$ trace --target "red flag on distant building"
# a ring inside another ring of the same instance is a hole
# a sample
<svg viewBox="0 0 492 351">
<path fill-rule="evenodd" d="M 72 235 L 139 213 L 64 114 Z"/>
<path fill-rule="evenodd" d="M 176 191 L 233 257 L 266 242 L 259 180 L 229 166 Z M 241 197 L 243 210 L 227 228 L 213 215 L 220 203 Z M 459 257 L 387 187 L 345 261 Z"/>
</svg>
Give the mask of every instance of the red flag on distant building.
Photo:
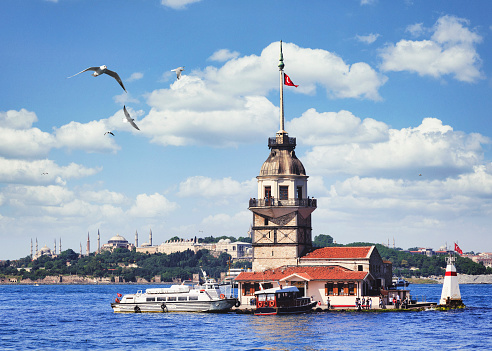
<svg viewBox="0 0 492 351">
<path fill-rule="evenodd" d="M 455 245 L 454 251 L 458 252 L 461 256 L 463 253 L 463 252 L 460 248 L 456 242 Z"/>
<path fill-rule="evenodd" d="M 298 87 L 298 85 L 295 85 L 287 74 L 284 73 L 284 84 L 288 86 L 293 86 Z"/>
</svg>

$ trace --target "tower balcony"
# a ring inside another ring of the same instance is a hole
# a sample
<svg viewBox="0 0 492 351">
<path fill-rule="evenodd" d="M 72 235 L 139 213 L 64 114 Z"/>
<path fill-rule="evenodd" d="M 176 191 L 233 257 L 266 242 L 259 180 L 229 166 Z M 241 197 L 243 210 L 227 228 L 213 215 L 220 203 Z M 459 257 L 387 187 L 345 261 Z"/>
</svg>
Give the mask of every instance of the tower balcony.
<svg viewBox="0 0 492 351">
<path fill-rule="evenodd" d="M 305 218 L 313 212 L 317 207 L 317 200 L 313 198 L 301 199 L 297 198 L 283 199 L 281 200 L 272 198 L 258 199 L 252 198 L 249 202 L 249 210 L 260 215 L 276 218 L 297 211 Z"/>
</svg>

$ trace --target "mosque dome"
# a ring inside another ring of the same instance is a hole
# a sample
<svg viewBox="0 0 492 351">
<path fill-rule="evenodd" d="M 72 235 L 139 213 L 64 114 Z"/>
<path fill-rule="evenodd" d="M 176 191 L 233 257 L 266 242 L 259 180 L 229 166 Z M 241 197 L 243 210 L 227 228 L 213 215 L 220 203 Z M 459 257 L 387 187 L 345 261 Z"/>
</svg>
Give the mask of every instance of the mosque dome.
<svg viewBox="0 0 492 351">
<path fill-rule="evenodd" d="M 118 234 L 117 235 L 112 237 L 112 238 L 109 239 L 108 243 L 116 242 L 123 243 L 121 242 L 127 243 L 128 241 L 123 237 Z"/>
</svg>

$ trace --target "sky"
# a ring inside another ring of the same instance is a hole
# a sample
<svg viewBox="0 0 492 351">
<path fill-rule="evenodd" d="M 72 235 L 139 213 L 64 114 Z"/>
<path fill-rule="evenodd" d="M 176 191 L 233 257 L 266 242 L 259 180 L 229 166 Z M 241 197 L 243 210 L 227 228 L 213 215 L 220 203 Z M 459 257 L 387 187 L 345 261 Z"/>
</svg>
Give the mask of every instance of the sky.
<svg viewBox="0 0 492 351">
<path fill-rule="evenodd" d="M 490 1 L 426 0 L 269 1 L 171 0 L 1 0 L 0 5 L 0 65 L 0 260 L 29 256 L 31 241 L 52 249 L 61 238 L 62 249 L 85 250 L 88 233 L 92 250 L 96 249 L 98 230 L 103 244 L 118 233 L 133 243 L 136 231 L 142 244 L 152 230 L 154 245 L 176 236 L 186 239 L 209 236 L 247 236 L 254 215 L 248 210 L 248 199 L 257 196 L 257 176 L 269 153 L 268 141 L 279 129 L 279 43 L 282 39 L 285 71 L 297 86 L 284 88 L 285 130 L 298 141 L 296 151 L 308 174 L 308 195 L 318 200 L 312 219 L 312 235 L 327 234 L 342 244 L 360 241 L 387 244 L 401 248 L 453 246 L 456 241 L 463 251 L 492 252 L 491 226 L 492 222 L 492 26 Z M 104 65 L 119 74 L 128 93 L 109 75 L 94 77 L 88 71 L 67 79 L 85 68 Z M 123 121 L 125 105 L 140 130 Z M 171 69 L 185 66 L 180 80 Z"/>
</svg>

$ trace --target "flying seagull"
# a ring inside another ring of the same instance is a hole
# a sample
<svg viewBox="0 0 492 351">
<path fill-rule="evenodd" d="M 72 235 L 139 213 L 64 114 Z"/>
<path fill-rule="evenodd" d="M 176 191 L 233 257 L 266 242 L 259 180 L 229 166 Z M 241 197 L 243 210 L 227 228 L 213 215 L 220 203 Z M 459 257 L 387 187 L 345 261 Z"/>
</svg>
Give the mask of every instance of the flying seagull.
<svg viewBox="0 0 492 351">
<path fill-rule="evenodd" d="M 109 134 L 113 136 L 114 136 L 114 133 L 110 132 L 112 131 L 108 131 L 104 133 L 104 135 Z"/>
<path fill-rule="evenodd" d="M 126 119 L 132 126 L 138 130 L 140 130 L 136 124 L 134 123 L 134 119 L 131 118 L 127 110 L 126 111 L 126 106 L 124 106 L 124 111 Z"/>
<path fill-rule="evenodd" d="M 181 76 L 181 72 L 185 70 L 184 65 L 183 67 L 179 67 L 175 69 L 174 69 L 170 71 L 175 71 L 177 76 L 178 81 L 179 80 Z"/>
<path fill-rule="evenodd" d="M 48 175 L 48 173 L 47 172 L 43 172 L 42 175 Z"/>
<path fill-rule="evenodd" d="M 115 79 L 120 85 L 124 90 L 126 92 L 127 92 L 124 86 L 122 81 L 117 73 L 108 69 L 106 65 L 103 65 L 99 67 L 90 67 L 72 76 L 66 78 L 70 78 L 87 71 L 94 71 L 93 76 L 96 77 L 102 74 L 107 74 Z"/>
</svg>

